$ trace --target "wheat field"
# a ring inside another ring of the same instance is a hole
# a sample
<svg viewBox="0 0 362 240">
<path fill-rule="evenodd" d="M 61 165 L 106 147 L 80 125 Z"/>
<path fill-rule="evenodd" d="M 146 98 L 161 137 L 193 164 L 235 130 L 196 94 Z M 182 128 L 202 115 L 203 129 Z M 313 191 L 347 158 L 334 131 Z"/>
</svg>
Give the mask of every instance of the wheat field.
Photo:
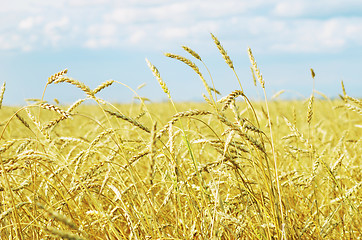
<svg viewBox="0 0 362 240">
<path fill-rule="evenodd" d="M 44 90 L 51 84 L 70 84 L 79 89 L 81 98 L 72 105 L 53 104 L 42 98 L 29 100 L 27 105 L 20 107 L 2 106 L 5 84 L 1 87 L 0 104 L 0 158 L 1 164 L 0 199 L 0 239 L 361 239 L 361 212 L 362 100 L 349 96 L 342 83 L 340 99 L 330 99 L 314 90 L 307 100 L 273 100 L 266 95 L 264 80 L 251 50 L 248 51 L 254 81 L 264 93 L 265 101 L 251 101 L 243 90 L 232 61 L 218 39 L 212 34 L 212 38 L 226 63 L 234 73 L 241 88 L 222 96 L 216 89 L 217 81 L 201 73 L 208 70 L 201 57 L 190 48 L 182 46 L 189 58 L 169 53 L 164 55 L 192 68 L 205 86 L 204 103 L 178 103 L 173 101 L 171 93 L 157 68 L 147 59 L 146 63 L 170 101 L 163 103 L 148 103 L 140 96 L 140 104 L 113 104 L 96 95 L 105 88 L 123 84 L 114 80 L 107 81 L 92 90 L 84 83 L 67 76 L 67 69 L 50 76 Z M 316 77 L 311 68 L 311 79 Z"/>
</svg>

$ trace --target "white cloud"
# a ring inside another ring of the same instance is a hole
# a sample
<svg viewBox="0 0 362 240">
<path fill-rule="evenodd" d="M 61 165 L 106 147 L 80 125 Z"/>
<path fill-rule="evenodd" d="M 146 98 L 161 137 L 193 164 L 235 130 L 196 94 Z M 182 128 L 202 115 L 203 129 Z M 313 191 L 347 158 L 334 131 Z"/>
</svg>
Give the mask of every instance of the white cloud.
<svg viewBox="0 0 362 240">
<path fill-rule="evenodd" d="M 95 24 L 88 27 L 88 34 L 92 36 L 111 37 L 112 37 L 116 34 L 117 30 L 117 26 L 115 24 L 111 24 L 108 23 L 104 24 Z"/>
<path fill-rule="evenodd" d="M 272 46 L 275 49 L 286 52 L 329 52 L 329 51 L 334 52 L 342 50 L 349 45 L 361 46 L 360 42 L 362 38 L 361 32 L 362 28 L 362 19 L 357 19 L 351 23 L 348 19 L 342 18 L 333 18 L 335 19 L 322 20 L 296 21 L 286 24 L 282 31 L 284 39 L 282 38 Z"/>
<path fill-rule="evenodd" d="M 137 31 L 133 31 L 132 33 L 128 38 L 128 40 L 129 44 L 133 45 L 137 45 L 142 44 L 142 42 L 146 37 L 147 35 L 145 31 L 139 30 L 135 30 Z"/>
<path fill-rule="evenodd" d="M 142 17 L 142 11 L 140 10 L 135 9 L 131 8 L 119 8 L 114 10 L 110 13 L 105 14 L 105 18 L 108 22 L 109 21 L 121 24 L 129 24 L 135 21 L 141 17 Z"/>
<path fill-rule="evenodd" d="M 51 21 L 46 23 L 44 27 L 44 29 L 45 41 L 53 47 L 59 47 L 60 41 L 65 40 L 69 32 L 70 22 L 69 18 L 64 16 L 65 17 L 59 18 L 61 19 Z"/>
<path fill-rule="evenodd" d="M 310 16 L 317 17 L 330 17 L 344 15 L 352 15 L 355 13 L 359 13 L 362 9 L 362 4 L 360 1 L 352 0 L 317 0 L 319 1 L 311 0 L 292 0 L 294 1 L 286 0 L 280 0 L 276 2 L 276 3 L 272 11 L 271 11 L 273 15 L 281 17 L 306 17 Z"/>
<path fill-rule="evenodd" d="M 165 0 L 152 1 L 144 0 L 125 0 L 121 1 L 111 0 L 71 0 L 49 1 L 41 0 L 29 5 L 28 1 L 22 0 L 22 4 L 17 5 L 10 3 L 4 7 L 9 14 L 0 16 L 0 20 L 10 24 L 0 26 L 0 49 L 9 49 L 28 50 L 40 48 L 55 47 L 124 48 L 135 48 L 146 47 L 152 49 L 165 48 L 170 45 L 182 41 L 202 43 L 209 40 L 208 32 L 213 32 L 226 41 L 243 41 L 268 51 L 305 51 L 316 52 L 320 51 L 341 50 L 348 46 L 362 46 L 362 18 L 354 14 L 362 8 L 362 4 L 352 0 L 326 1 L 298 0 L 292 1 L 280 0 L 276 1 L 266 0 L 247 1 L 243 0 L 211 0 L 207 2 L 200 0 L 171 1 Z"/>
<path fill-rule="evenodd" d="M 289 17 L 295 17 L 303 15 L 307 9 L 307 7 L 308 7 L 306 3 L 301 1 L 284 1 L 277 4 L 276 5 L 273 11 L 274 14 L 278 16 Z"/>
<path fill-rule="evenodd" d="M 100 5 L 108 4 L 112 1 L 110 0 L 69 0 L 68 3 L 71 6 L 80 7 L 84 7 Z"/>
<path fill-rule="evenodd" d="M 30 16 L 32 17 L 28 17 L 20 21 L 19 25 L 18 26 L 20 30 L 30 30 L 38 25 L 40 25 L 44 20 L 45 19 L 41 16 Z"/>
</svg>

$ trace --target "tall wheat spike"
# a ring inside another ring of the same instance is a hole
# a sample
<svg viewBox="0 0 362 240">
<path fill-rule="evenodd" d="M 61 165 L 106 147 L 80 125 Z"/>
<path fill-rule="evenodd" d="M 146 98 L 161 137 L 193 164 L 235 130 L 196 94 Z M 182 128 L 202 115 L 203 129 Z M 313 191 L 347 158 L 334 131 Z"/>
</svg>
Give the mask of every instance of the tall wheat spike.
<svg viewBox="0 0 362 240">
<path fill-rule="evenodd" d="M 309 100 L 308 108 L 307 123 L 310 124 L 311 124 L 313 113 L 313 109 L 314 95 L 312 94 Z"/>
<path fill-rule="evenodd" d="M 1 88 L 0 93 L 0 108 L 1 110 L 4 94 L 5 90 L 6 82 L 4 82 Z"/>
<path fill-rule="evenodd" d="M 211 36 L 214 41 L 216 45 L 219 50 L 219 51 L 222 55 L 225 61 L 229 66 L 232 69 L 234 69 L 233 63 L 228 55 L 226 51 L 223 47 L 218 39 L 211 33 Z"/>
<path fill-rule="evenodd" d="M 248 48 L 248 53 L 250 60 L 250 61 L 252 65 L 252 69 L 255 73 L 260 84 L 261 84 L 262 88 L 266 88 L 263 86 L 265 86 L 265 82 L 262 76 L 262 74 L 261 74 L 254 57 L 250 48 Z"/>
<path fill-rule="evenodd" d="M 186 46 L 182 46 L 183 49 L 192 55 L 192 56 L 200 61 L 202 61 L 201 57 L 198 55 L 200 54 L 198 54 L 194 51 L 188 47 Z"/>
<path fill-rule="evenodd" d="M 99 92 L 103 89 L 111 85 L 116 81 L 113 80 L 109 80 L 105 82 L 100 85 L 93 90 L 94 95 L 95 94 Z"/>
<path fill-rule="evenodd" d="M 225 103 L 222 109 L 222 111 L 226 110 L 234 99 L 241 95 L 242 96 L 245 94 L 240 90 L 236 90 L 234 91 L 227 96 L 226 97 L 224 101 L 225 101 Z"/>
<path fill-rule="evenodd" d="M 93 91 L 87 86 L 83 83 L 77 80 L 64 76 L 61 77 L 57 78 L 52 82 L 52 83 L 56 84 L 64 82 L 70 83 L 70 84 L 74 85 L 79 88 L 88 95 L 93 97 L 94 95 Z"/>
<path fill-rule="evenodd" d="M 71 116 L 71 114 L 63 110 L 56 106 L 50 104 L 44 103 L 43 103 L 39 105 L 41 108 L 50 110 L 56 112 L 66 118 L 72 117 Z"/>
<path fill-rule="evenodd" d="M 158 70 L 147 58 L 146 61 L 148 66 L 151 70 L 153 74 L 156 78 L 158 80 L 159 84 L 164 92 L 164 94 L 165 92 L 170 99 L 171 99 L 170 91 L 169 90 L 166 84 L 162 79 Z"/>
<path fill-rule="evenodd" d="M 62 76 L 67 73 L 67 71 L 69 70 L 65 69 L 59 72 L 54 74 L 48 78 L 48 82 L 47 83 L 48 85 L 53 83 L 58 77 Z"/>
<path fill-rule="evenodd" d="M 212 98 L 212 96 L 210 88 L 207 83 L 205 79 L 197 66 L 197 65 L 188 59 L 179 55 L 169 53 L 165 53 L 165 56 L 176 59 L 186 64 L 194 70 L 199 76 L 202 81 L 204 86 L 208 93 L 211 98 Z"/>
<path fill-rule="evenodd" d="M 345 87 L 343 81 L 341 81 L 342 90 L 343 92 L 343 96 L 344 96 L 348 95 L 346 93 Z"/>
<path fill-rule="evenodd" d="M 116 116 L 114 117 L 120 118 L 126 121 L 127 121 L 137 127 L 147 132 L 147 133 L 151 133 L 151 131 L 146 127 L 137 121 L 131 118 L 124 115 L 120 114 L 116 112 L 108 111 L 110 110 L 104 110 L 111 115 Z"/>
</svg>

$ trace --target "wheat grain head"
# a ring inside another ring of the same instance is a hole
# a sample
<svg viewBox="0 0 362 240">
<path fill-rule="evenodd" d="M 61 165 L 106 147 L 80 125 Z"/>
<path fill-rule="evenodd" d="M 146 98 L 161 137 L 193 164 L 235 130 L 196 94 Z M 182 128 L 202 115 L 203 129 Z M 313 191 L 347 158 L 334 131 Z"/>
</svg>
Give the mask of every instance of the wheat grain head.
<svg viewBox="0 0 362 240">
<path fill-rule="evenodd" d="M 1 88 L 0 93 L 0 108 L 1 110 L 3 99 L 3 98 L 5 90 L 6 82 L 4 82 Z"/>
<path fill-rule="evenodd" d="M 231 69 L 234 69 L 233 63 L 228 55 L 226 51 L 223 47 L 218 39 L 211 33 L 210 33 L 212 38 L 214 41 L 214 42 L 219 50 L 219 51 L 227 64 L 228 64 Z"/>
</svg>

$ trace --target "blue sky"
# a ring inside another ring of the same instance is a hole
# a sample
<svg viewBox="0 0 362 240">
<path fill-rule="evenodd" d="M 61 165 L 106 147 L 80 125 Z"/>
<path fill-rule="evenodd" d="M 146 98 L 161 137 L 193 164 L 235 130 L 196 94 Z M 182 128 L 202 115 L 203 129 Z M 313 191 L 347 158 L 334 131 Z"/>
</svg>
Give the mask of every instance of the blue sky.
<svg viewBox="0 0 362 240">
<path fill-rule="evenodd" d="M 237 0 L 185 0 L 181 1 L 171 0 L 60 0 L 56 1 L 40 0 L 35 1 L 21 0 L 8 1 L 0 0 L 0 85 L 6 80 L 6 90 L 3 105 L 24 104 L 26 98 L 40 98 L 49 76 L 67 67 L 69 76 L 83 82 L 93 88 L 105 81 L 111 79 L 121 82 L 135 89 L 142 84 L 147 84 L 137 93 L 154 101 L 161 101 L 167 99 L 144 61 L 146 57 L 158 68 L 175 101 L 193 101 L 202 99 L 203 85 L 196 74 L 182 63 L 165 57 L 163 53 L 170 52 L 189 57 L 180 46 L 185 45 L 199 53 L 210 70 L 217 89 L 225 95 L 238 88 L 237 80 L 220 55 L 210 36 L 210 32 L 217 36 L 229 54 L 233 62 L 247 95 L 255 100 L 261 97 L 261 91 L 253 86 L 247 49 L 251 47 L 266 83 L 267 92 L 269 97 L 280 90 L 285 89 L 284 98 L 297 98 L 310 95 L 313 84 L 309 69 L 313 68 L 316 73 L 316 89 L 330 97 L 336 97 L 341 92 L 340 81 L 344 81 L 348 93 L 352 96 L 361 97 L 362 87 L 362 2 L 357 0 L 255 0 L 251 1 Z M 85 96 L 80 90 L 66 84 L 48 86 L 45 96 L 45 100 L 52 101 L 55 97 L 63 103 L 70 103 Z M 118 84 L 102 91 L 101 96 L 108 101 L 131 102 L 134 94 L 124 86 Z M 208 75 L 202 65 L 190 57 L 198 65 L 206 77 Z"/>
</svg>

